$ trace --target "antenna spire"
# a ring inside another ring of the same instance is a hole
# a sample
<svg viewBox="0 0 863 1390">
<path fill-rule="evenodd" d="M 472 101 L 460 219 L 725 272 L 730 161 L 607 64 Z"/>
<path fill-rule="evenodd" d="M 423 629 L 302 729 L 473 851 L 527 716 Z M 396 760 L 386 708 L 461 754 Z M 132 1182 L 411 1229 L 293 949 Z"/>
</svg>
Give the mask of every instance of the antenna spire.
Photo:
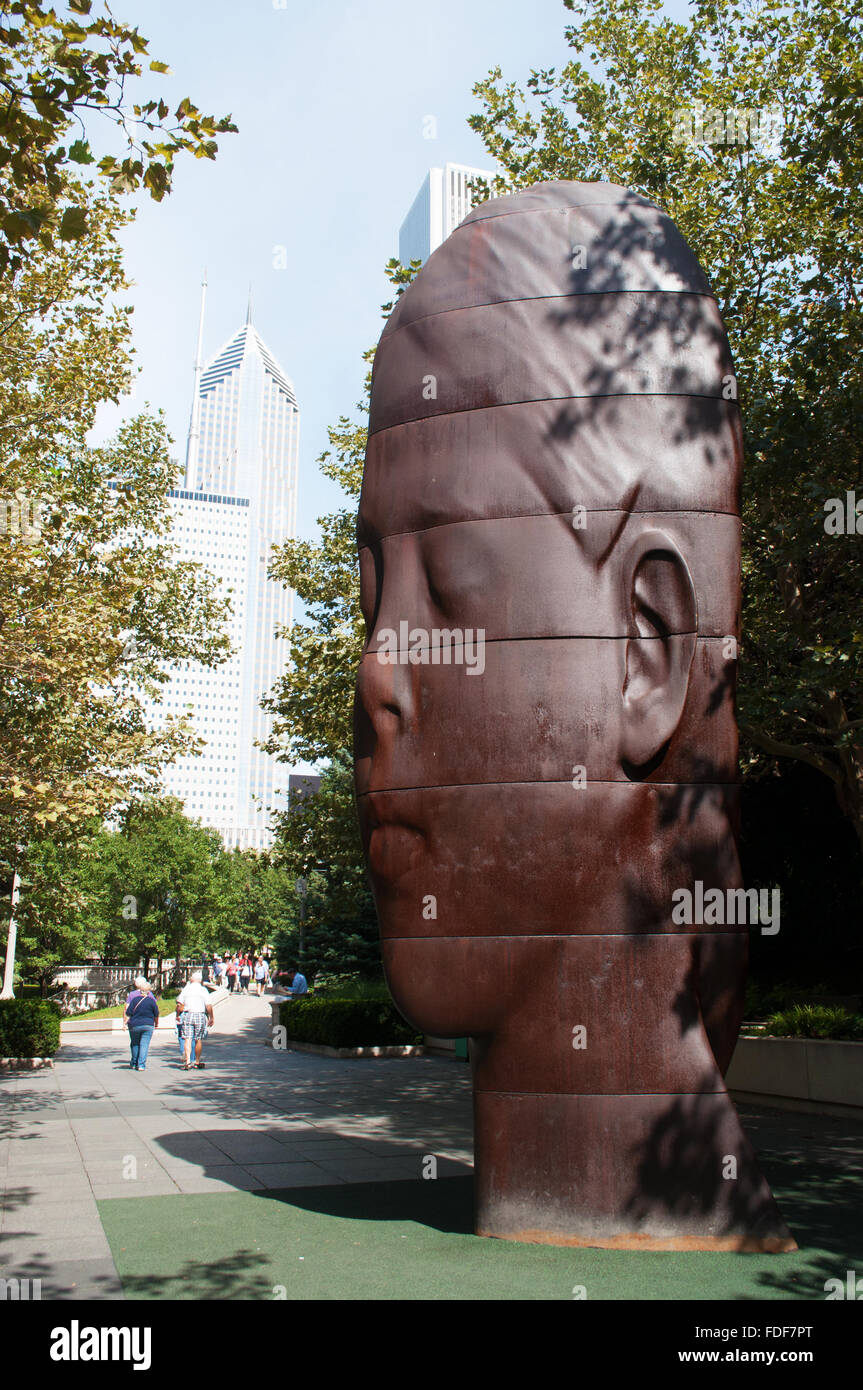
<svg viewBox="0 0 863 1390">
<path fill-rule="evenodd" d="M 200 430 L 200 385 L 202 369 L 202 353 L 204 318 L 207 286 L 207 273 L 205 267 L 203 271 L 200 314 L 195 364 L 194 387 L 187 443 L 184 484 L 185 489 L 192 490 L 193 485 L 198 441 Z"/>
</svg>

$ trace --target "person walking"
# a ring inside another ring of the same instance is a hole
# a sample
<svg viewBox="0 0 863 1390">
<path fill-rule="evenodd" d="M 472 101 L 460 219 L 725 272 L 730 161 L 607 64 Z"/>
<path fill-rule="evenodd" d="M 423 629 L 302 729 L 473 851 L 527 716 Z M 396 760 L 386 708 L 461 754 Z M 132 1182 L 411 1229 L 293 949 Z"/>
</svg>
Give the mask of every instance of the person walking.
<svg viewBox="0 0 863 1390">
<path fill-rule="evenodd" d="M 159 1009 L 149 982 L 144 976 L 138 976 L 135 980 L 135 990 L 128 996 L 123 1016 L 123 1027 L 128 1029 L 130 1037 L 130 1068 L 142 1071 L 146 1069 L 146 1062 L 154 1029 L 159 1026 Z"/>
<path fill-rule="evenodd" d="M 249 985 L 252 975 L 252 967 L 249 956 L 245 956 L 242 961 L 240 973 L 242 988 L 245 993 L 249 993 Z"/>
<path fill-rule="evenodd" d="M 203 987 L 201 970 L 194 970 L 191 975 L 190 980 L 178 996 L 177 1005 L 181 1015 L 184 1045 L 184 1071 L 195 1067 L 203 1069 L 205 1065 L 202 1059 L 202 1047 L 209 1028 L 214 1026 L 213 1010 L 208 991 Z M 192 1046 L 193 1042 L 195 1059 L 192 1063 Z"/>
<path fill-rule="evenodd" d="M 236 989 L 238 970 L 238 965 L 236 956 L 232 956 L 229 960 L 226 969 L 229 992 L 233 993 Z"/>
<path fill-rule="evenodd" d="M 265 987 L 268 982 L 268 972 L 267 967 L 263 959 L 259 957 L 254 968 L 254 974 L 257 996 L 261 996 L 264 992 Z"/>
</svg>

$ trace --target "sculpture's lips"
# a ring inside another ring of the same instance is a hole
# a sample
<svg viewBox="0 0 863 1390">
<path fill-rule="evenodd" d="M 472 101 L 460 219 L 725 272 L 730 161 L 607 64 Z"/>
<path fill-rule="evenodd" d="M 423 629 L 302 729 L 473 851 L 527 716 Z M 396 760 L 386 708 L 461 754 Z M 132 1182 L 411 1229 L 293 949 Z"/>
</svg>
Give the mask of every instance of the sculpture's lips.
<svg viewBox="0 0 863 1390">
<path fill-rule="evenodd" d="M 370 867 L 374 876 L 382 880 L 391 882 L 399 878 L 416 866 L 423 846 L 424 835 L 414 827 L 390 822 L 372 826 L 368 852 Z"/>
<path fill-rule="evenodd" d="M 373 876 L 382 882 L 394 882 L 417 865 L 424 846 L 425 833 L 416 826 L 395 814 L 391 797 L 372 795 L 360 800 L 360 816 L 366 840 L 368 861 Z"/>
</svg>

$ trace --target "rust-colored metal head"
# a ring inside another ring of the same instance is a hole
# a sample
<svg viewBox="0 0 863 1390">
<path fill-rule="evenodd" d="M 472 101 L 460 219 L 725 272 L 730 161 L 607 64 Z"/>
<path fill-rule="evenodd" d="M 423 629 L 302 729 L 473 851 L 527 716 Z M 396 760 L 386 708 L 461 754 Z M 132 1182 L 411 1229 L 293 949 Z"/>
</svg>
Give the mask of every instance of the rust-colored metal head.
<svg viewBox="0 0 863 1390">
<path fill-rule="evenodd" d="M 741 437 L 735 378 L 725 332 L 703 273 L 671 220 L 646 200 L 609 184 L 549 183 L 482 205 L 438 249 L 397 304 L 378 346 L 358 534 L 367 638 L 356 689 L 356 793 L 391 991 L 406 1016 L 430 1034 L 473 1037 L 479 1231 L 566 1243 L 793 1245 L 741 1132 L 722 1080 L 740 1023 L 748 925 L 714 912 L 706 923 L 680 911 L 680 892 L 724 895 L 741 887 L 735 841 L 737 762 L 734 683 L 739 614 L 739 512 Z M 735 1160 L 737 1179 L 722 1177 L 722 1154 Z"/>
</svg>

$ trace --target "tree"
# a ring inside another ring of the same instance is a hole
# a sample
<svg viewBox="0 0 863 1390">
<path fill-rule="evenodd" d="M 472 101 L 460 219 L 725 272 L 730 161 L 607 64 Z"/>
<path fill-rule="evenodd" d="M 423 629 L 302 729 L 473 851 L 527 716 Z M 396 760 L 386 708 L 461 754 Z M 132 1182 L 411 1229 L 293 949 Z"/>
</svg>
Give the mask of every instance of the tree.
<svg viewBox="0 0 863 1390">
<path fill-rule="evenodd" d="M 215 949 L 259 949 L 272 942 L 277 933 L 290 928 L 296 917 L 294 882 L 286 872 L 274 863 L 270 853 L 236 849 L 223 856 L 216 867 L 222 885 L 220 890 L 222 912 L 214 942 Z"/>
<path fill-rule="evenodd" d="M 318 519 L 322 537 L 318 543 L 292 539 L 274 548 L 269 577 L 295 589 L 305 604 L 309 621 L 299 622 L 277 634 L 289 642 L 288 669 L 262 704 L 275 717 L 267 750 L 286 761 L 319 760 L 350 746 L 353 692 L 364 628 L 359 599 L 359 574 L 356 547 L 356 516 L 365 452 L 371 371 L 367 368 L 363 400 L 356 406 L 361 418 L 358 423 L 344 416 L 328 432 L 331 447 L 317 459 L 322 474 L 340 484 L 353 504 Z M 374 356 L 371 349 L 362 359 L 369 364 Z"/>
<path fill-rule="evenodd" d="M 374 347 L 363 354 L 366 369 L 362 399 L 357 404 L 358 419 L 341 416 L 336 427 L 328 429 L 330 447 L 316 460 L 323 475 L 340 484 L 351 504 L 318 519 L 322 537 L 318 543 L 292 539 L 274 547 L 269 577 L 294 589 L 304 602 L 309 620 L 278 632 L 289 644 L 287 670 L 262 704 L 273 716 L 273 730 L 265 749 L 285 761 L 315 761 L 336 756 L 351 746 L 354 684 L 366 630 L 360 604 L 360 583 L 356 539 L 356 521 L 365 457 Z M 384 269 L 399 298 L 421 267 L 418 260 L 405 267 L 393 257 Z M 392 301 L 381 307 L 386 318 L 393 306 Z"/>
<path fill-rule="evenodd" d="M 237 130 L 229 118 L 204 115 L 185 97 L 172 114 L 164 100 L 154 97 L 130 105 L 125 93 L 128 82 L 141 76 L 149 45 L 136 29 L 115 20 L 106 5 L 93 6 L 92 0 L 68 0 L 69 15 L 63 16 L 39 0 L 5 0 L 0 6 L 0 243 L 0 276 L 14 275 L 25 265 L 33 241 L 43 249 L 82 238 L 88 226 L 88 208 L 81 200 L 77 170 L 93 164 L 102 183 L 114 193 L 129 193 L 144 187 L 157 202 L 170 191 L 176 154 L 185 151 L 211 160 L 217 153 L 216 135 Z M 119 136 L 119 149 L 96 159 L 83 121 L 103 117 L 101 134 Z M 151 59 L 148 70 L 156 75 L 170 72 L 166 63 Z"/>
<path fill-rule="evenodd" d="M 271 856 L 290 883 L 304 877 L 307 883 L 305 941 L 302 964 L 310 972 L 381 974 L 377 916 L 365 876 L 354 802 L 352 756 L 346 751 L 335 752 L 328 767 L 322 773 L 318 792 L 304 798 L 279 817 Z M 276 952 L 281 966 L 292 956 L 299 956 L 299 927 L 296 918 L 276 932 Z"/>
<path fill-rule="evenodd" d="M 15 863 L 17 847 L 40 837 L 50 825 L 59 836 L 137 794 L 154 789 L 159 768 L 195 741 L 186 720 L 168 721 L 157 731 L 148 730 L 144 714 L 144 695 L 156 695 L 166 678 L 165 662 L 186 658 L 214 665 L 231 650 L 215 579 L 195 564 L 176 561 L 169 537 L 168 490 L 176 476 L 161 421 L 141 416 L 121 429 L 114 442 L 100 449 L 80 449 L 53 471 L 51 512 L 37 539 L 8 535 L 0 549 L 0 710 L 4 731 L 0 752 L 0 859 Z"/>
<path fill-rule="evenodd" d="M 307 619 L 278 634 L 289 642 L 288 668 L 262 704 L 274 717 L 267 751 L 285 761 L 328 761 L 319 794 L 305 799 L 279 818 L 273 852 L 276 862 L 291 875 L 309 880 L 305 965 L 317 971 L 378 973 L 380 962 L 376 917 L 366 878 L 353 792 L 351 748 L 354 687 L 366 629 L 360 606 L 359 566 L 356 545 L 356 518 L 365 456 L 373 348 L 362 356 L 367 365 L 363 397 L 357 405 L 358 420 L 343 416 L 328 432 L 330 447 L 317 460 L 323 474 L 341 484 L 351 504 L 320 519 L 321 541 L 290 540 L 275 548 L 269 576 L 295 589 L 306 604 Z M 405 268 L 393 258 L 384 270 L 399 297 L 418 271 L 419 261 Z M 287 923 L 277 934 L 277 953 L 281 962 L 299 952 L 299 926 Z M 386 317 L 392 308 L 391 303 L 382 306 Z"/>
<path fill-rule="evenodd" d="M 128 961 L 156 959 L 179 958 L 215 949 L 226 914 L 225 879 L 217 870 L 226 856 L 218 832 L 190 821 L 183 815 L 180 803 L 171 797 L 136 800 L 125 812 L 119 830 L 102 842 L 100 864 L 111 925 L 104 938 L 106 956 Z"/>
<path fill-rule="evenodd" d="M 82 829 L 74 844 L 58 844 L 47 837 L 29 845 L 17 918 L 19 975 L 38 984 L 44 996 L 56 969 L 62 965 L 85 960 L 101 952 L 109 927 L 109 903 L 98 857 L 111 842 L 107 832 L 95 824 Z"/>
<path fill-rule="evenodd" d="M 235 129 L 228 118 L 204 117 L 187 98 L 172 116 L 162 101 L 126 102 L 125 84 L 140 75 L 147 42 L 101 7 L 93 19 L 91 0 L 70 0 L 68 18 L 34 0 L 0 4 L 0 338 L 4 344 L 0 372 L 0 667 L 0 877 L 10 882 L 16 866 L 27 877 L 27 850 L 49 834 L 57 846 L 75 836 L 89 820 L 154 786 L 158 769 L 193 743 L 183 720 L 154 733 L 144 726 L 142 695 L 159 693 L 166 661 L 190 659 L 213 665 L 228 654 L 223 602 L 217 601 L 215 581 L 196 565 L 178 563 L 170 545 L 167 494 L 179 476 L 160 417 L 140 415 L 100 450 L 85 444 L 99 404 L 128 390 L 131 378 L 129 309 L 115 301 L 125 288 L 117 236 L 127 217 L 119 198 L 144 186 L 158 200 L 169 190 L 176 153 L 214 158 L 217 133 Z M 83 123 L 105 115 L 125 149 L 95 160 Z"/>
<path fill-rule="evenodd" d="M 534 69 L 524 92 L 495 69 L 474 88 L 483 109 L 469 121 L 506 172 L 498 190 L 550 179 L 611 180 L 645 195 L 665 209 L 681 229 L 710 278 L 735 354 L 747 449 L 744 503 L 744 605 L 739 692 L 745 768 L 757 773 L 777 757 L 800 760 L 828 776 L 863 848 L 863 626 L 860 607 L 863 553 L 850 536 L 827 534 L 830 501 L 861 487 L 863 395 L 863 104 L 863 17 L 845 0 L 763 0 L 745 8 L 731 0 L 695 0 L 685 24 L 660 17 L 660 0 L 564 0 L 578 21 L 565 32 L 574 56 L 560 69 Z"/>
</svg>

